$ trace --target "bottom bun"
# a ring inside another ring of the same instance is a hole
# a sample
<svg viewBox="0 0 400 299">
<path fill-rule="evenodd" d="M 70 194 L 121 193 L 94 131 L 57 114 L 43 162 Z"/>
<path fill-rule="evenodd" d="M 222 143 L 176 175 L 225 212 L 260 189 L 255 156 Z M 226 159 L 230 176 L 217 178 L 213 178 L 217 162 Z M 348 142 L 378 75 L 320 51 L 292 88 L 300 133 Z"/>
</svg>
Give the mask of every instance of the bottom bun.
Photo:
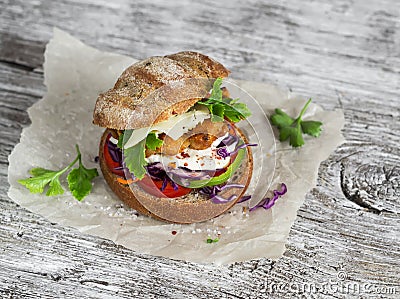
<svg viewBox="0 0 400 299">
<path fill-rule="evenodd" d="M 245 187 L 240 189 L 236 188 L 227 189 L 218 194 L 226 198 L 234 194 L 238 196 L 236 199 L 226 203 L 220 204 L 213 203 L 207 196 L 201 194 L 195 190 L 184 196 L 175 198 L 162 198 L 156 197 L 144 191 L 134 183 L 130 186 L 122 184 L 117 181 L 118 176 L 110 171 L 105 161 L 103 149 L 108 135 L 111 131 L 106 129 L 101 138 L 99 156 L 100 166 L 104 177 L 109 186 L 112 190 L 123 202 L 143 215 L 150 216 L 158 220 L 174 223 L 186 224 L 205 221 L 217 217 L 232 207 L 244 194 L 251 180 L 253 164 L 251 150 L 247 147 L 247 154 L 243 159 L 240 166 L 233 175 L 229 183 L 245 185 Z M 236 131 L 246 143 L 247 140 L 243 133 L 235 127 Z"/>
</svg>

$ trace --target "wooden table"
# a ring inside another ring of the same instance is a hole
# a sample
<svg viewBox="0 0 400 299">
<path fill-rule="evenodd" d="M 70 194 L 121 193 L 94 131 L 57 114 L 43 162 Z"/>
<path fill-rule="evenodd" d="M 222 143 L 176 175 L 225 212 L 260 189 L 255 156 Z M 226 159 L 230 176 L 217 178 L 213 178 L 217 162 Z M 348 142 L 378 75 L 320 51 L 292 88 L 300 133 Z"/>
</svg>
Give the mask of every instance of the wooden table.
<svg viewBox="0 0 400 299">
<path fill-rule="evenodd" d="M 198 2 L 105 0 L 77 1 L 1 0 L 0 21 L 0 297 L 11 298 L 95 297 L 118 298 L 168 297 L 177 298 L 246 298 L 303 296 L 308 297 L 400 297 L 400 165 L 400 2 L 395 0 L 380 0 L 298 1 L 202 1 Z M 308 193 L 292 229 L 284 257 L 276 261 L 261 259 L 224 267 L 200 265 L 139 254 L 106 240 L 86 235 L 50 222 L 16 205 L 7 195 L 7 157 L 19 140 L 21 129 L 30 123 L 26 110 L 45 94 L 42 66 L 44 46 L 52 36 L 52 26 L 57 26 L 97 48 L 142 58 L 189 49 L 201 51 L 214 57 L 230 68 L 234 78 L 273 83 L 309 97 L 326 109 L 343 108 L 346 124 L 343 132 L 346 140 L 320 167 L 317 187 Z"/>
</svg>

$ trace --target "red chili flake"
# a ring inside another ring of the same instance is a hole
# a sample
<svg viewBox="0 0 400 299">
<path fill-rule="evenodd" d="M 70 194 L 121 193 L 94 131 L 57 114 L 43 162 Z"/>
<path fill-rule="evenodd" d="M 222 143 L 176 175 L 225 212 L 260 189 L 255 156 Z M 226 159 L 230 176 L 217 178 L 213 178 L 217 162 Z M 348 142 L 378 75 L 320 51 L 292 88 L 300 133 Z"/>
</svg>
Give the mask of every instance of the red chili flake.
<svg viewBox="0 0 400 299">
<path fill-rule="evenodd" d="M 186 162 L 185 161 L 184 166 L 188 166 L 188 163 Z"/>
<path fill-rule="evenodd" d="M 206 163 L 202 163 L 201 166 L 204 166 L 205 164 Z"/>
<path fill-rule="evenodd" d="M 172 230 L 172 235 L 176 235 L 177 233 L 178 232 L 174 230 L 173 232 Z"/>
<path fill-rule="evenodd" d="M 190 155 L 184 152 L 182 152 L 180 153 L 183 158 L 187 158 L 191 156 Z"/>
</svg>

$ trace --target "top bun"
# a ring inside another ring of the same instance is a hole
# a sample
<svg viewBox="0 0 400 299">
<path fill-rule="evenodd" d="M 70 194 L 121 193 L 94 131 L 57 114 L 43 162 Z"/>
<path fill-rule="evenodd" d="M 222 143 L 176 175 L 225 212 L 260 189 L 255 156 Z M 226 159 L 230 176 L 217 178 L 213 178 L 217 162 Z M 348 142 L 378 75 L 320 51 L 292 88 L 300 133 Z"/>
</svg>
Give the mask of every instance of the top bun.
<svg viewBox="0 0 400 299">
<path fill-rule="evenodd" d="M 227 77 L 229 72 L 223 65 L 205 55 L 196 52 L 187 51 L 165 56 L 155 56 L 138 62 L 127 68 L 118 79 L 114 87 L 106 92 L 99 95 L 95 106 L 93 123 L 106 128 L 121 130 L 142 128 L 168 119 L 173 115 L 184 113 L 198 101 L 205 97 L 211 88 L 215 79 L 219 77 Z"/>
</svg>

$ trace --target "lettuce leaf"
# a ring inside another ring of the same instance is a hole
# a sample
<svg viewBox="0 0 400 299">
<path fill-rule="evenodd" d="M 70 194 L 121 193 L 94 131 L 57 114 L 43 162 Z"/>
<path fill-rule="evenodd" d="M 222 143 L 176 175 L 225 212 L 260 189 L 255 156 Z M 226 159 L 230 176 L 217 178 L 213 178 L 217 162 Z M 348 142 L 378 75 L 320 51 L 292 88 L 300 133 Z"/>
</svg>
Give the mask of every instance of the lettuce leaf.
<svg viewBox="0 0 400 299">
<path fill-rule="evenodd" d="M 145 159 L 145 150 L 146 140 L 144 139 L 133 147 L 127 148 L 123 150 L 124 160 L 126 166 L 129 170 L 137 179 L 142 180 L 146 173 L 145 165 L 146 167 L 147 163 Z"/>
</svg>

